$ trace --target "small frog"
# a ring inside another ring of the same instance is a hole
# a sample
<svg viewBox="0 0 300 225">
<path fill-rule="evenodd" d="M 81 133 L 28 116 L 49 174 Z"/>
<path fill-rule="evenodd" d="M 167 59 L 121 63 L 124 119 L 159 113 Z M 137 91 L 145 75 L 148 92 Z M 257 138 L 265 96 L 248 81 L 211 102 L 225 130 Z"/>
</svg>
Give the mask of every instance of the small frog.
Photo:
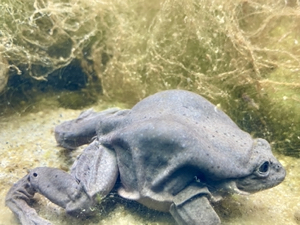
<svg viewBox="0 0 300 225">
<path fill-rule="evenodd" d="M 195 225 L 212 225 L 221 224 L 220 220 L 210 203 L 220 200 L 223 196 L 234 193 L 247 194 L 256 192 L 276 186 L 285 179 L 285 170 L 273 155 L 269 144 L 266 140 L 258 138 L 254 139 L 247 133 L 243 131 L 223 112 L 204 98 L 194 93 L 181 90 L 169 90 L 154 94 L 137 103 L 132 109 L 110 109 L 100 112 L 89 110 L 85 111 L 76 119 L 64 122 L 55 128 L 55 136 L 58 144 L 66 148 L 73 149 L 81 145 L 89 143 L 72 166 L 70 173 L 55 168 L 41 167 L 33 169 L 24 177 L 11 187 L 6 197 L 6 204 L 15 214 L 24 225 L 38 224 L 47 225 L 51 223 L 39 217 L 34 209 L 29 206 L 29 202 L 37 192 L 43 195 L 56 204 L 63 207 L 69 214 L 88 213 L 90 208 L 109 193 L 119 180 L 118 194 L 124 198 L 136 201 L 148 207 L 156 210 L 170 212 L 178 224 Z"/>
</svg>

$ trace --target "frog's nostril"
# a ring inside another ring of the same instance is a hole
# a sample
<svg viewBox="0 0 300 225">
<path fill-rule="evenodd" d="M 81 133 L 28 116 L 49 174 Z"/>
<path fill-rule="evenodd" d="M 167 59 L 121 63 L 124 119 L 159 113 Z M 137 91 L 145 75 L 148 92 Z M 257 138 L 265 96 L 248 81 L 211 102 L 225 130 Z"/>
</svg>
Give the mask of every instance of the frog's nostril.
<svg viewBox="0 0 300 225">
<path fill-rule="evenodd" d="M 277 165 L 275 168 L 275 171 L 279 173 L 283 172 L 281 171 L 284 170 L 282 166 L 281 165 Z"/>
<path fill-rule="evenodd" d="M 33 173 L 33 176 L 36 177 L 39 175 L 37 173 Z"/>
</svg>

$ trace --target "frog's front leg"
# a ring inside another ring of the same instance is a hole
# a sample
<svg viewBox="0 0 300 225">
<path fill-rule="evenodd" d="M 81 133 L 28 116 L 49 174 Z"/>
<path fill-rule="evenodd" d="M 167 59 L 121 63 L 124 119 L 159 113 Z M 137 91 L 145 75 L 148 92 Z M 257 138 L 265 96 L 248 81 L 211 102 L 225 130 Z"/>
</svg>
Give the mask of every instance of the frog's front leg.
<svg viewBox="0 0 300 225">
<path fill-rule="evenodd" d="M 173 217 L 179 225 L 220 225 L 221 222 L 216 212 L 215 212 L 208 199 L 212 197 L 211 194 L 207 188 L 198 183 L 191 183 L 190 185 L 174 196 L 173 202 L 170 208 L 170 212 Z"/>
<path fill-rule="evenodd" d="M 6 204 L 17 216 L 22 224 L 31 225 L 49 225 L 49 222 L 39 217 L 34 209 L 29 206 L 31 200 L 36 192 L 40 193 L 56 204 L 64 208 L 68 213 L 77 215 L 83 213 L 88 213 L 94 204 L 97 196 L 104 197 L 111 191 L 116 181 L 118 174 L 116 159 L 114 152 L 101 145 L 96 140 L 86 148 L 74 164 L 71 174 L 55 168 L 41 167 L 36 168 L 30 171 L 30 173 L 16 183 L 9 191 L 6 197 Z"/>
</svg>

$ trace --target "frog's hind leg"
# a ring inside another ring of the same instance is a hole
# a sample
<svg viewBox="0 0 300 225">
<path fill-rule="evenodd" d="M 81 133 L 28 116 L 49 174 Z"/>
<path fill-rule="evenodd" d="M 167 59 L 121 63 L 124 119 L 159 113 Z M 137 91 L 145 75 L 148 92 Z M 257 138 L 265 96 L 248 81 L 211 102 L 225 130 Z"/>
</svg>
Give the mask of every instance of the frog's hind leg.
<svg viewBox="0 0 300 225">
<path fill-rule="evenodd" d="M 25 176 L 12 186 L 7 194 L 5 201 L 6 204 L 17 217 L 21 223 L 23 225 L 50 225 L 52 224 L 48 221 L 38 216 L 37 212 L 32 208 L 29 205 L 33 197 L 36 192 L 30 183 L 30 175 L 28 174 Z"/>
<path fill-rule="evenodd" d="M 70 149 L 74 149 L 79 146 L 85 144 L 90 143 L 96 135 L 97 122 L 104 117 L 110 116 L 120 111 L 120 109 L 116 108 L 112 108 L 99 112 L 95 112 L 91 109 L 82 112 L 79 117 L 73 120 L 66 121 L 55 127 L 55 137 L 58 144 L 63 147 Z"/>
<path fill-rule="evenodd" d="M 96 140 L 88 146 L 74 164 L 72 169 L 71 174 L 55 168 L 43 167 L 34 168 L 30 173 L 17 182 L 9 191 L 6 197 L 6 204 L 17 216 L 22 224 L 31 225 L 49 225 L 49 222 L 39 217 L 34 209 L 29 206 L 31 200 L 36 192 L 40 193 L 56 204 L 64 208 L 70 214 L 75 215 L 88 213 L 98 197 L 104 198 L 110 192 L 114 185 L 118 176 L 118 169 L 115 154 L 114 152 L 101 145 Z"/>
</svg>

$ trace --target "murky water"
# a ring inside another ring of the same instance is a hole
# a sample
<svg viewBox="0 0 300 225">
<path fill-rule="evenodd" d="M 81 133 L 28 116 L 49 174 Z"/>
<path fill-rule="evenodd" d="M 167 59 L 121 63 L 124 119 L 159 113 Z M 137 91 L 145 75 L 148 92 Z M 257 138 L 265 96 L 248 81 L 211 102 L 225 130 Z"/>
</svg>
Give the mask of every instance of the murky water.
<svg viewBox="0 0 300 225">
<path fill-rule="evenodd" d="M 5 195 L 12 184 L 25 175 L 27 170 L 39 166 L 46 166 L 55 167 L 67 170 L 81 150 L 81 149 L 71 152 L 65 150 L 57 146 L 53 134 L 53 128 L 58 124 L 66 120 L 76 118 L 81 110 L 70 110 L 56 107 L 35 112 L 29 113 L 24 115 L 14 114 L 4 118 L 0 118 L 0 186 L 0 225 L 16 225 L 18 222 L 12 213 L 4 204 Z M 263 224 L 267 225 L 286 224 L 300 224 L 300 159 L 277 155 L 281 162 L 285 167 L 287 171 L 287 176 L 284 182 L 278 186 L 272 189 L 248 196 L 240 196 L 236 195 L 226 198 L 214 206 L 224 224 Z M 36 195 L 36 201 L 33 205 L 40 215 L 49 220 L 54 224 L 99 224 L 103 225 L 108 224 L 155 224 L 164 225 L 175 224 L 173 218 L 168 214 L 158 212 L 147 209 L 139 204 L 124 200 L 112 193 L 106 200 L 95 209 L 95 216 L 87 219 L 80 218 L 76 218 L 66 215 L 64 211 L 39 195 Z M 105 108 L 101 103 L 95 104 L 94 109 L 99 110 Z"/>
</svg>

